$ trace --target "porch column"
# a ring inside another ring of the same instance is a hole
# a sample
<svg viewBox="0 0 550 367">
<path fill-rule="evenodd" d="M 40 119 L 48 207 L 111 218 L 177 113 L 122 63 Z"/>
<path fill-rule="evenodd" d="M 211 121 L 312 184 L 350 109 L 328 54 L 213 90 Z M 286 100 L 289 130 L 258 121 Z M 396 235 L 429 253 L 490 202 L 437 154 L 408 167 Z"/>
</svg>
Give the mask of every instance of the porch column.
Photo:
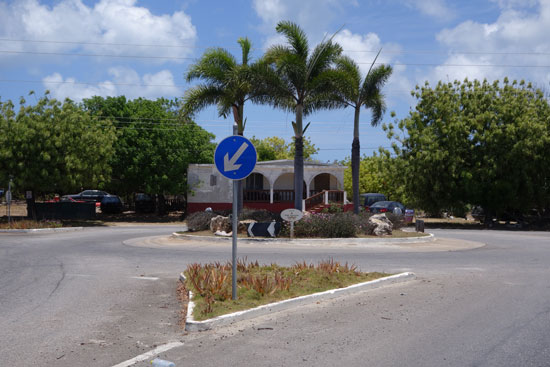
<svg viewBox="0 0 550 367">
<path fill-rule="evenodd" d="M 343 204 L 345 205 L 347 202 L 347 193 L 344 189 L 343 196 Z"/>
<path fill-rule="evenodd" d="M 311 196 L 310 189 L 310 184 L 308 183 L 306 183 L 306 198 L 309 198 Z"/>
<path fill-rule="evenodd" d="M 326 190 L 324 193 L 324 204 L 327 205 L 329 204 L 329 192 Z"/>
<path fill-rule="evenodd" d="M 271 186 L 270 189 L 270 204 L 273 204 L 274 193 L 273 186 Z"/>
</svg>

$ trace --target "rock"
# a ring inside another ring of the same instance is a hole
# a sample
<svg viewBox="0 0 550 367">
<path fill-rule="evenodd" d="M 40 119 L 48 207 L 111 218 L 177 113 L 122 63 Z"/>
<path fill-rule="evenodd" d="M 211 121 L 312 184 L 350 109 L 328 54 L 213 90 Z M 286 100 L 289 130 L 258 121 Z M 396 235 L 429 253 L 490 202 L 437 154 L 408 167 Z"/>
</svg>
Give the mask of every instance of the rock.
<svg viewBox="0 0 550 367">
<path fill-rule="evenodd" d="M 220 232 L 224 232 L 228 233 L 232 231 L 232 227 L 230 218 L 219 215 L 214 217 L 213 217 L 210 222 L 210 229 L 213 233 Z"/>
<path fill-rule="evenodd" d="M 385 214 L 376 214 L 371 216 L 368 220 L 368 224 L 367 226 L 369 235 L 374 235 L 378 236 L 387 235 L 392 235 L 393 226 L 392 222 L 387 218 Z"/>
<path fill-rule="evenodd" d="M 212 218 L 210 224 L 210 228 L 213 233 L 219 232 L 223 232 L 231 234 L 232 230 L 232 226 L 231 217 L 226 217 L 219 215 Z M 252 220 L 242 220 L 244 221 L 239 221 L 238 225 L 238 229 L 237 233 L 247 233 L 248 224 L 256 221 Z"/>
</svg>

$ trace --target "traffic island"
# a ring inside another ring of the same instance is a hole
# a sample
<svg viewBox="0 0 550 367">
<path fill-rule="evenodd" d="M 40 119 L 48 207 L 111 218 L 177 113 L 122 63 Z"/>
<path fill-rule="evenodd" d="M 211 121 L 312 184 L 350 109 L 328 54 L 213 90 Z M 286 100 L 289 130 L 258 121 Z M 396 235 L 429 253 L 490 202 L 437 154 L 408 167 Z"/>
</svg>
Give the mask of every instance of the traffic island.
<svg viewBox="0 0 550 367">
<path fill-rule="evenodd" d="M 361 292 L 393 284 L 405 282 L 416 279 L 416 275 L 411 272 L 407 272 L 389 276 L 366 282 L 356 284 L 343 288 L 333 289 L 325 291 L 297 297 L 263 305 L 249 309 L 231 313 L 200 321 L 194 319 L 193 313 L 196 306 L 193 300 L 193 295 L 191 291 L 189 293 L 185 325 L 185 331 L 203 331 L 245 320 L 247 320 L 277 312 L 321 301 Z M 185 283 L 185 276 L 182 272 L 180 275 L 180 282 Z"/>
</svg>

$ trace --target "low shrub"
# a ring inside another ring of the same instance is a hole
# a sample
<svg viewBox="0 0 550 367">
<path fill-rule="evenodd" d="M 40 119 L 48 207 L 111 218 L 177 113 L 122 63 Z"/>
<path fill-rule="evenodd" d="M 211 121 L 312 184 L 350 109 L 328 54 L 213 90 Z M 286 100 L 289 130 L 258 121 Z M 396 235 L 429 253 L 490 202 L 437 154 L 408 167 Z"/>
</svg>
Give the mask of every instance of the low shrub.
<svg viewBox="0 0 550 367">
<path fill-rule="evenodd" d="M 244 207 L 239 215 L 239 220 L 253 220 L 257 222 L 270 222 L 277 219 L 277 215 L 267 210 L 263 209 L 253 209 Z"/>
<path fill-rule="evenodd" d="M 393 230 L 397 230 L 405 226 L 404 216 L 403 214 L 399 215 L 391 213 L 385 213 L 387 218 L 392 222 L 393 226 Z"/>
<path fill-rule="evenodd" d="M 341 213 L 345 210 L 343 210 L 343 205 L 338 203 L 330 202 L 328 207 L 323 208 L 322 212 L 325 213 L 329 213 L 333 214 L 337 213 Z"/>
<path fill-rule="evenodd" d="M 338 213 L 334 214 L 322 213 L 306 215 L 302 220 L 295 222 L 294 229 L 294 233 L 296 237 L 321 237 L 330 238 L 353 237 L 357 236 L 359 225 L 358 218 L 351 213 L 347 212 L 348 213 Z M 289 223 L 284 222 L 281 231 L 283 236 L 289 236 L 290 232 L 290 228 Z"/>
<path fill-rule="evenodd" d="M 200 212 L 195 212 L 188 215 L 186 219 L 188 229 L 192 232 L 199 231 L 208 230 L 210 227 L 211 218 L 212 218 L 218 215 L 217 213 L 210 211 L 204 211 Z"/>
</svg>

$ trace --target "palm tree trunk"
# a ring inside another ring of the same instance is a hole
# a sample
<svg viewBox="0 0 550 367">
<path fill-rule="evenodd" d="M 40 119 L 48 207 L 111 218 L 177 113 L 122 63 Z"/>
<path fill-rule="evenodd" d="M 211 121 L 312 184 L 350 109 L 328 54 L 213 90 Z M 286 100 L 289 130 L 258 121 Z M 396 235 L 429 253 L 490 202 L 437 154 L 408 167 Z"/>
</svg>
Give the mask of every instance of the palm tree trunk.
<svg viewBox="0 0 550 367">
<path fill-rule="evenodd" d="M 352 144 L 351 160 L 352 176 L 353 205 L 353 209 L 355 214 L 359 213 L 360 200 L 359 193 L 360 154 L 360 145 L 359 138 L 354 138 Z"/>
<path fill-rule="evenodd" d="M 239 107 L 233 106 L 233 110 L 234 120 L 237 127 L 237 131 L 232 132 L 243 137 L 244 133 L 243 118 L 244 106 L 240 105 Z M 244 187 L 243 180 L 238 180 L 237 183 L 238 187 L 237 204 L 237 212 L 240 214 L 242 211 L 243 207 L 244 195 L 244 191 L 243 193 Z"/>
<path fill-rule="evenodd" d="M 360 165 L 360 152 L 359 129 L 359 125 L 360 107 L 359 105 L 355 107 L 354 126 L 354 135 L 352 145 L 351 159 L 352 177 L 353 204 L 353 209 L 355 214 L 359 213 L 360 200 L 359 193 L 359 187 Z"/>
<path fill-rule="evenodd" d="M 294 190 L 295 196 L 294 201 L 295 209 L 302 210 L 303 190 L 304 165 L 303 158 L 303 126 L 302 122 L 303 110 L 303 104 L 297 104 L 296 109 L 295 143 L 294 172 Z"/>
</svg>

